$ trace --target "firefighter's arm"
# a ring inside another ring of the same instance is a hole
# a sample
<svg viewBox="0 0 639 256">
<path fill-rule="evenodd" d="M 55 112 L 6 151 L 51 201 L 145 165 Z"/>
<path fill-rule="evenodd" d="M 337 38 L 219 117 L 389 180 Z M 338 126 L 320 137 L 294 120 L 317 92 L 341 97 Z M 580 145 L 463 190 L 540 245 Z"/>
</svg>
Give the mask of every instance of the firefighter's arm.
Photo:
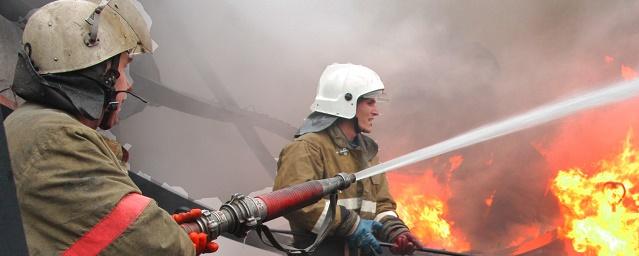
<svg viewBox="0 0 639 256">
<path fill-rule="evenodd" d="M 377 234 L 377 237 L 382 241 L 394 243 L 390 249 L 393 254 L 404 255 L 410 255 L 417 249 L 423 247 L 417 238 L 411 233 L 409 229 L 396 213 L 396 203 L 389 192 L 388 187 L 388 182 L 384 173 L 372 178 L 379 179 L 377 191 L 377 207 L 375 220 L 379 221 L 382 225 L 382 227 Z"/>
<path fill-rule="evenodd" d="M 398 235 L 409 230 L 407 226 L 401 220 L 396 212 L 396 203 L 389 191 L 388 186 L 388 182 L 385 174 L 379 174 L 370 178 L 375 179 L 374 183 L 377 184 L 376 191 L 377 206 L 375 220 L 381 222 L 383 226 L 378 234 L 378 238 L 385 242 L 392 242 L 396 237 Z"/>
<path fill-rule="evenodd" d="M 42 206 L 54 212 L 68 214 L 57 216 L 57 222 L 64 223 L 65 229 L 78 233 L 79 238 L 87 234 L 82 231 L 90 230 L 95 227 L 112 212 L 127 194 L 140 192 L 122 167 L 118 165 L 117 159 L 101 137 L 92 131 L 87 132 L 83 129 L 74 130 L 69 128 L 58 130 L 50 143 L 66 146 L 49 149 L 43 152 L 42 161 L 37 161 L 33 168 L 37 170 L 51 170 L 51 166 L 63 166 L 57 171 L 39 172 L 38 180 L 47 183 L 41 185 L 38 192 L 49 195 L 48 200 L 42 200 Z M 151 199 L 133 221 L 125 227 L 123 232 L 117 236 L 102 250 L 102 254 L 109 255 L 117 255 L 124 253 L 132 255 L 152 255 L 161 254 L 184 255 L 194 255 L 195 251 L 188 237 L 166 212 Z"/>
<path fill-rule="evenodd" d="M 396 203 L 389 191 L 388 186 L 388 182 L 385 174 L 381 173 L 370 178 L 373 179 L 373 183 L 376 184 L 376 202 L 377 200 L 376 209 L 376 215 L 374 219 L 377 221 L 379 221 L 385 217 L 390 216 L 394 217 L 398 217 L 396 210 Z"/>
<path fill-rule="evenodd" d="M 107 249 L 104 255 L 118 255 L 124 252 L 133 255 L 197 255 L 196 248 L 190 238 L 177 223 L 175 223 L 169 214 L 158 206 L 155 201 L 152 200 L 135 222 L 128 228 L 125 234 L 115 241 L 112 247 Z"/>
<path fill-rule="evenodd" d="M 24 172 L 16 173 L 16 179 L 26 192 L 22 198 L 29 201 L 20 207 L 31 215 L 43 232 L 55 238 L 62 248 L 52 248 L 52 254 L 61 254 L 62 250 L 70 250 L 88 245 L 90 249 L 96 250 L 93 234 L 98 234 L 102 245 L 99 249 L 103 255 L 194 255 L 195 251 L 188 237 L 166 212 L 157 206 L 153 200 L 148 201 L 143 205 L 132 205 L 135 211 L 131 211 L 131 205 L 125 204 L 121 211 L 111 214 L 127 195 L 140 193 L 115 155 L 98 133 L 82 124 L 68 119 L 54 120 L 60 124 L 44 132 L 15 136 L 13 142 L 25 139 L 20 136 L 34 136 L 39 145 L 24 154 Z M 121 213 L 126 213 L 127 218 L 123 218 Z"/>
<path fill-rule="evenodd" d="M 321 179 L 326 177 L 319 148 L 306 141 L 298 140 L 288 145 L 281 151 L 278 163 L 278 170 L 273 190 L 281 189 L 293 185 L 313 180 Z M 304 208 L 285 215 L 285 218 L 311 232 L 318 233 L 323 222 L 328 214 L 329 200 L 322 199 L 317 202 Z M 345 236 L 353 233 L 357 223 L 357 214 L 350 210 L 348 210 L 342 206 L 338 206 L 336 210 L 335 218 L 329 227 L 329 234 Z"/>
</svg>

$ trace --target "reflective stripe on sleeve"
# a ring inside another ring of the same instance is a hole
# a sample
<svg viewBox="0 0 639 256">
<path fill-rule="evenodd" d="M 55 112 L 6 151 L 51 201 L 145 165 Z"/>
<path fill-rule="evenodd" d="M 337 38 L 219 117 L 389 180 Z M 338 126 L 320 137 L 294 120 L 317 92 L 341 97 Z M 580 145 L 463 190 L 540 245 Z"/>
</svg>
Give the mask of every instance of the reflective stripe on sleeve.
<svg viewBox="0 0 639 256">
<path fill-rule="evenodd" d="M 386 211 L 377 215 L 374 219 L 375 221 L 379 221 L 384 217 L 389 216 L 393 216 L 397 218 L 398 218 L 398 215 L 393 211 Z"/>
<path fill-rule="evenodd" d="M 376 211 L 376 202 L 367 200 L 362 200 L 362 198 L 350 198 L 346 199 L 339 199 L 337 204 L 343 206 L 347 209 L 352 210 L 358 210 L 361 212 L 366 212 L 373 213 L 373 215 Z"/>
<path fill-rule="evenodd" d="M 352 210 L 356 210 L 360 208 L 361 207 L 362 199 L 360 198 L 349 198 L 345 199 L 339 199 L 337 203 L 339 205 L 343 206 L 347 209 Z"/>
<path fill-rule="evenodd" d="M 366 212 L 375 214 L 376 213 L 376 209 L 377 203 L 372 201 L 364 200 L 363 199 L 360 211 L 362 212 Z"/>
<path fill-rule="evenodd" d="M 131 193 L 124 196 L 112 210 L 109 214 L 108 214 L 74 243 L 62 254 L 65 256 L 76 256 L 97 255 L 117 238 L 136 220 L 150 202 L 150 198 L 141 195 L 136 193 Z"/>
</svg>

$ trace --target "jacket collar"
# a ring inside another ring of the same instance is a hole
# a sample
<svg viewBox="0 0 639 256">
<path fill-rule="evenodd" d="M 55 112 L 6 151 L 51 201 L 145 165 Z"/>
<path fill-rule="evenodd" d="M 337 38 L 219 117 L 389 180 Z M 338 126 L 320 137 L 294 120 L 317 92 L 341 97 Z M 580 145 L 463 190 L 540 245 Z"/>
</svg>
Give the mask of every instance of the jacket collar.
<svg viewBox="0 0 639 256">
<path fill-rule="evenodd" d="M 350 150 L 356 150 L 361 151 L 366 160 L 369 161 L 377 155 L 378 151 L 378 146 L 376 142 L 371 138 L 361 133 L 357 133 L 354 143 L 350 142 L 346 136 L 340 128 L 335 124 L 334 124 L 329 127 L 326 130 L 328 134 L 331 138 L 337 147 L 342 148 L 346 148 Z"/>
</svg>

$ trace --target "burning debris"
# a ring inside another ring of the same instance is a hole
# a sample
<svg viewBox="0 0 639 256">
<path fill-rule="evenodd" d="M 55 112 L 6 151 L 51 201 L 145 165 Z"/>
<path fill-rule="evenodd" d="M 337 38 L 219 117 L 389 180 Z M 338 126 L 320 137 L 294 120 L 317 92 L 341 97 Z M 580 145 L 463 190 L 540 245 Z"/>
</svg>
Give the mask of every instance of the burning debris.
<svg viewBox="0 0 639 256">
<path fill-rule="evenodd" d="M 564 223 L 560 230 L 560 236 L 570 239 L 573 251 L 587 255 L 639 255 L 639 249 L 639 191 L 635 185 L 639 182 L 639 151 L 632 147 L 629 134 L 624 144 L 623 150 L 613 161 L 602 161 L 598 172 L 591 175 L 586 174 L 579 168 L 561 170 L 553 181 L 552 190 L 559 200 Z"/>
<path fill-rule="evenodd" d="M 494 190 L 484 201 L 487 207 L 491 207 L 493 203 L 494 199 L 494 196 L 496 192 L 496 190 Z"/>
<path fill-rule="evenodd" d="M 639 115 L 634 114 L 639 107 L 639 100 L 632 100 L 568 117 L 540 133 L 526 135 L 531 152 L 521 152 L 521 147 L 513 147 L 513 138 L 487 142 L 483 145 L 461 150 L 445 161 L 441 158 L 435 158 L 419 168 L 401 172 L 388 173 L 391 190 L 398 204 L 398 212 L 419 238 L 429 247 L 464 252 L 480 252 L 484 255 L 639 255 L 639 189 L 635 186 L 639 181 L 639 151 L 632 141 L 632 129 L 639 127 Z M 604 56 L 604 65 L 618 65 L 621 77 L 626 80 L 637 78 L 637 72 L 609 56 Z M 619 141 L 624 141 L 623 150 L 619 153 Z M 508 153 L 505 144 L 517 150 Z"/>
<path fill-rule="evenodd" d="M 413 185 L 397 187 L 391 186 L 391 192 L 394 196 L 398 204 L 397 212 L 420 240 L 432 247 L 437 248 L 444 248 L 450 251 L 469 251 L 470 245 L 456 227 L 454 222 L 449 220 L 448 215 L 449 208 L 447 202 L 451 195 L 450 188 L 446 185 L 441 185 L 434 175 L 432 170 L 428 170 L 422 176 L 416 177 L 394 173 L 389 173 L 389 179 L 400 184 L 413 184 Z M 462 160 L 461 156 L 457 156 L 450 159 L 450 167 L 447 173 L 449 177 L 461 164 Z"/>
</svg>

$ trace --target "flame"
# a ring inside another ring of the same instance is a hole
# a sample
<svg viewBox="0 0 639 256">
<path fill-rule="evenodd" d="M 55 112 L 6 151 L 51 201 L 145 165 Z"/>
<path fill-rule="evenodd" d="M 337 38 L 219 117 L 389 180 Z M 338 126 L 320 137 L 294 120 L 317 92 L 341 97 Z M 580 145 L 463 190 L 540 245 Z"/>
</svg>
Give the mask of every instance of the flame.
<svg viewBox="0 0 639 256">
<path fill-rule="evenodd" d="M 610 161 L 601 161 L 599 171 L 592 175 L 585 174 L 580 168 L 574 168 L 560 171 L 553 180 L 551 190 L 559 199 L 564 223 L 560 230 L 561 234 L 572 241 L 572 247 L 576 252 L 591 255 L 639 255 L 639 190 L 633 185 L 639 183 L 639 152 L 632 147 L 630 133 L 626 138 L 622 152 L 614 159 Z"/>
<path fill-rule="evenodd" d="M 556 231 L 550 231 L 540 235 L 540 230 L 538 226 L 534 226 L 532 227 L 528 227 L 521 232 L 529 237 L 535 237 L 531 240 L 521 240 L 525 237 L 521 235 L 520 239 L 515 240 L 509 246 L 517 246 L 515 250 L 510 255 L 522 255 L 534 250 L 545 246 L 553 242 L 557 237 Z"/>
<path fill-rule="evenodd" d="M 390 190 L 394 197 L 397 204 L 397 212 L 402 219 L 415 235 L 426 245 L 437 248 L 443 248 L 453 251 L 466 251 L 470 249 L 470 244 L 465 240 L 465 235 L 455 228 L 455 223 L 447 219 L 448 207 L 446 201 L 452 196 L 447 184 L 440 184 L 434 174 L 432 170 L 426 170 L 422 175 L 418 176 L 396 172 L 387 174 L 390 181 Z M 446 182 L 450 180 L 450 174 L 456 170 L 461 164 L 463 159 L 460 155 L 449 158 Z"/>
<path fill-rule="evenodd" d="M 488 207 L 492 206 L 492 205 L 496 191 L 495 189 L 484 201 L 484 202 Z"/>
<path fill-rule="evenodd" d="M 556 250 L 564 250 L 564 255 L 639 255 L 639 188 L 634 186 L 639 180 L 639 152 L 631 146 L 627 127 L 639 127 L 639 115 L 635 114 L 639 106 L 639 98 L 581 113 L 564 119 L 554 132 L 531 144 L 543 157 L 550 171 L 546 193 L 553 193 L 560 205 L 559 217 L 553 215 L 542 223 L 531 223 L 511 224 L 507 227 L 510 236 L 497 247 L 508 246 L 510 251 L 506 254 L 523 255 L 546 246 L 555 246 Z M 452 175 L 463 163 L 461 155 L 448 158 L 446 168 L 419 170 L 419 176 L 405 172 L 388 173 L 389 187 L 397 203 L 397 212 L 415 235 L 427 246 L 455 251 L 470 251 L 471 245 L 466 236 L 450 217 L 448 201 L 454 192 L 449 187 Z M 495 199 L 497 190 L 488 190 L 476 204 L 486 208 L 483 214 L 474 214 L 476 218 L 488 218 L 493 206 L 501 206 L 501 194 Z M 626 80 L 637 79 L 639 73 L 610 56 L 604 56 L 603 60 L 614 72 L 620 71 L 620 77 Z M 494 158 L 492 154 L 480 163 L 487 167 L 493 166 Z M 622 153 L 616 154 L 621 140 L 626 137 Z M 483 240 L 472 241 L 476 247 L 483 245 Z M 560 241 L 563 247 L 557 248 L 556 241 Z M 465 230 L 470 234 L 472 227 Z M 601 159 L 614 159 L 606 162 Z"/>
<path fill-rule="evenodd" d="M 544 157 L 551 170 L 557 171 L 549 182 L 548 189 L 557 197 L 561 212 L 558 227 L 558 237 L 566 242 L 565 255 L 639 255 L 639 234 L 638 189 L 633 186 L 639 179 L 638 153 L 631 143 L 632 132 L 628 132 L 628 127 L 639 127 L 639 116 L 633 113 L 639 108 L 639 100 L 636 99 L 589 111 L 566 119 L 549 142 L 534 145 Z M 620 75 L 625 80 L 635 79 L 638 75 L 632 68 L 620 63 L 621 70 Z M 605 59 L 608 64 L 616 60 L 606 55 Z M 619 141 L 624 141 L 621 153 L 619 153 Z"/>
<path fill-rule="evenodd" d="M 627 66 L 622 63 L 621 66 L 621 75 L 624 80 L 632 80 L 638 77 L 638 73 L 633 69 Z M 610 64 L 614 62 L 615 60 L 616 59 L 612 57 L 607 55 L 605 56 L 604 57 L 604 61 L 606 64 Z"/>
<path fill-rule="evenodd" d="M 615 59 L 612 57 L 607 55 L 603 57 L 605 58 L 604 59 L 605 63 L 609 63 L 608 64 L 613 62 Z"/>
<path fill-rule="evenodd" d="M 629 67 L 622 64 L 621 67 L 621 74 L 624 80 L 632 80 L 636 78 L 638 76 L 636 71 Z"/>
</svg>

